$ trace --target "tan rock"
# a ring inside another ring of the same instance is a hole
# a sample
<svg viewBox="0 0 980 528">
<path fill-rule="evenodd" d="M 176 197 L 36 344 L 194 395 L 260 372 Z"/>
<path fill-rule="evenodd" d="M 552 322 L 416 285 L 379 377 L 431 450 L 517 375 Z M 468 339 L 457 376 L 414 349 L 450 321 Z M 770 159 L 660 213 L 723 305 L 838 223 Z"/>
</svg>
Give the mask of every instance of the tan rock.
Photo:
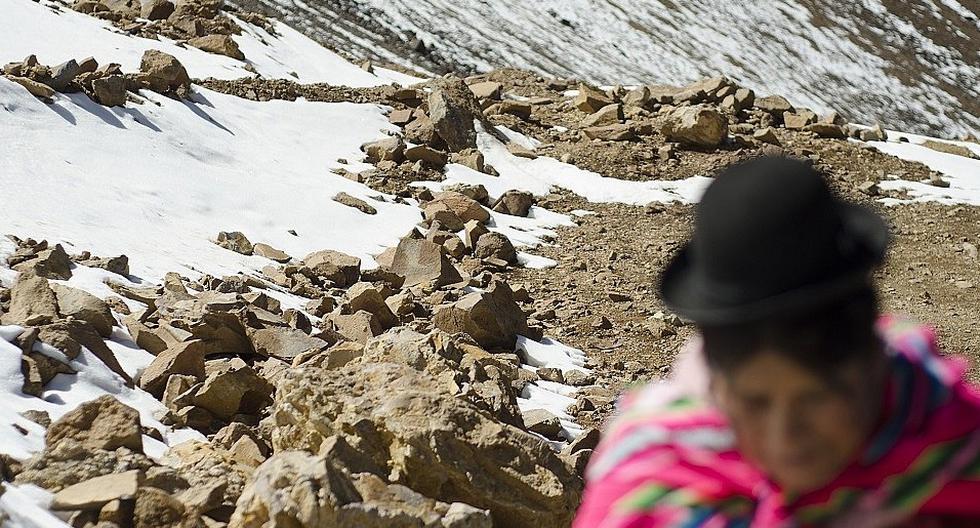
<svg viewBox="0 0 980 528">
<path fill-rule="evenodd" d="M 702 106 L 693 106 L 691 107 L 679 107 L 669 114 L 662 130 L 667 139 L 689 145 L 700 146 L 716 146 L 722 143 L 728 135 L 728 122 L 724 115 L 708 107 Z"/>
<path fill-rule="evenodd" d="M 150 487 L 142 487 L 137 493 L 133 519 L 133 528 L 156 528 L 165 527 L 194 526 L 194 519 L 197 515 L 188 518 L 186 509 L 182 503 L 170 494 L 162 490 Z"/>
<path fill-rule="evenodd" d="M 173 3 L 168 0 L 142 0 L 141 5 L 141 17 L 150 20 L 162 20 L 167 18 L 173 13 L 175 8 Z"/>
<path fill-rule="evenodd" d="M 458 152 L 467 148 L 476 148 L 476 132 L 474 126 L 474 119 L 481 115 L 479 104 L 473 94 L 461 79 L 454 77 L 438 79 L 434 89 L 428 96 L 429 117 L 435 130 L 444 141 L 451 152 Z"/>
<path fill-rule="evenodd" d="M 503 86 L 500 82 L 486 81 L 468 85 L 473 95 L 479 99 L 500 99 Z"/>
<path fill-rule="evenodd" d="M 618 103 L 614 103 L 605 106 L 585 118 L 580 122 L 580 126 L 584 128 L 589 127 L 598 127 L 622 123 L 623 119 L 623 112 L 622 105 Z"/>
<path fill-rule="evenodd" d="M 237 414 L 254 414 L 266 406 L 271 400 L 272 386 L 251 368 L 239 360 L 230 362 L 229 367 L 225 370 L 212 371 L 207 376 L 201 388 L 193 397 L 194 403 L 219 418 L 227 420 Z"/>
<path fill-rule="evenodd" d="M 373 215 L 377 214 L 377 209 L 376 209 L 365 201 L 354 197 L 342 191 L 333 197 L 334 201 L 347 206 L 358 210 L 366 214 Z"/>
<path fill-rule="evenodd" d="M 13 76 L 8 75 L 6 78 L 22 86 L 32 95 L 39 98 L 50 101 L 54 96 L 55 90 L 46 85 L 25 77 Z"/>
<path fill-rule="evenodd" d="M 526 315 L 513 299 L 513 292 L 505 282 L 495 281 L 487 291 L 470 293 L 453 304 L 437 309 L 433 317 L 433 325 L 446 332 L 453 333 L 462 332 L 467 334 L 483 347 L 487 349 L 502 349 L 513 350 L 518 335 L 526 335 L 528 331 Z"/>
<path fill-rule="evenodd" d="M 782 96 L 774 95 L 758 98 L 753 101 L 755 107 L 780 117 L 786 112 L 790 112 L 794 110 L 794 108 L 792 104 Z"/>
<path fill-rule="evenodd" d="M 461 282 L 462 278 L 459 273 L 446 256 L 441 245 L 425 240 L 403 238 L 399 243 L 394 254 L 391 266 L 391 271 L 406 278 L 403 287 L 434 283 L 438 286 Z"/>
<path fill-rule="evenodd" d="M 71 316 L 91 324 L 98 332 L 102 336 L 107 338 L 111 336 L 113 327 L 116 323 L 108 304 L 97 297 L 81 290 L 55 283 L 50 285 L 57 298 L 58 310 L 63 316 Z"/>
<path fill-rule="evenodd" d="M 326 349 L 329 345 L 326 341 L 308 335 L 304 331 L 293 328 L 266 328 L 250 332 L 250 337 L 257 353 L 289 362 L 297 356 L 312 350 L 318 352 Z"/>
<path fill-rule="evenodd" d="M 190 45 L 207 52 L 224 55 L 239 60 L 244 60 L 245 56 L 240 49 L 238 44 L 230 35 L 214 34 L 193 38 L 188 41 Z"/>
<path fill-rule="evenodd" d="M 485 209 L 474 199 L 459 192 L 449 191 L 444 192 L 436 193 L 433 198 L 429 203 L 437 203 L 445 205 L 448 209 L 454 212 L 464 223 L 473 220 L 484 222 L 490 220 L 490 213 Z"/>
<path fill-rule="evenodd" d="M 80 405 L 50 425 L 46 433 L 45 442 L 48 449 L 52 449 L 57 444 L 64 441 L 77 444 L 88 450 L 100 449 L 111 451 L 121 446 L 142 454 L 143 446 L 138 411 L 123 404 L 110 395 L 105 395 Z"/>
<path fill-rule="evenodd" d="M 104 106 L 124 106 L 127 100 L 126 79 L 121 75 L 110 75 L 93 79 L 91 83 L 95 101 Z"/>
<path fill-rule="evenodd" d="M 243 233 L 238 231 L 228 232 L 223 231 L 218 233 L 216 243 L 219 246 L 244 255 L 251 255 L 254 250 L 253 245 Z"/>
<path fill-rule="evenodd" d="M 379 290 L 370 283 L 364 282 L 360 282 L 355 284 L 349 288 L 346 294 L 346 307 L 353 313 L 363 310 L 372 314 L 376 317 L 383 330 L 396 326 L 399 323 L 397 318 L 387 305 L 384 298 Z"/>
<path fill-rule="evenodd" d="M 509 264 L 517 264 L 517 251 L 509 239 L 503 234 L 496 232 L 490 232 L 479 237 L 474 248 L 474 255 L 479 258 L 484 259 L 499 259 Z"/>
<path fill-rule="evenodd" d="M 801 109 L 794 112 L 788 111 L 783 113 L 784 126 L 788 129 L 795 129 L 799 130 L 817 121 L 817 115 L 813 112 L 805 109 Z"/>
<path fill-rule="evenodd" d="M 368 162 L 375 163 L 382 161 L 389 161 L 400 162 L 404 157 L 406 147 L 404 141 L 398 137 L 391 137 L 362 145 L 361 149 L 366 153 Z M 394 116 L 396 111 L 391 114 Z"/>
<path fill-rule="evenodd" d="M 193 340 L 175 345 L 161 352 L 142 372 L 139 383 L 140 387 L 158 398 L 162 397 L 170 376 L 176 374 L 191 376 L 197 380 L 203 379 L 205 374 L 205 367 L 204 356 L 206 349 L 203 342 L 199 340 Z"/>
<path fill-rule="evenodd" d="M 377 317 L 371 313 L 363 310 L 350 314 L 331 313 L 327 319 L 333 326 L 335 330 L 347 339 L 362 344 L 367 342 L 367 340 L 382 333 L 383 329 Z"/>
<path fill-rule="evenodd" d="M 633 127 L 625 124 L 613 124 L 604 126 L 589 127 L 582 130 L 586 137 L 590 139 L 597 139 L 607 141 L 627 141 L 636 137 L 636 133 Z"/>
<path fill-rule="evenodd" d="M 51 509 L 56 511 L 73 510 L 98 510 L 111 501 L 128 500 L 135 498 L 139 487 L 143 479 L 143 473 L 137 469 L 121 473 L 105 475 L 84 481 L 67 487 L 55 494 L 51 504 Z"/>
<path fill-rule="evenodd" d="M 163 93 L 171 92 L 181 89 L 188 89 L 190 85 L 190 79 L 184 66 L 173 56 L 157 50 L 149 49 L 142 56 L 140 68 L 150 89 Z"/>
<path fill-rule="evenodd" d="M 54 290 L 50 287 L 47 279 L 37 276 L 32 273 L 22 273 L 14 283 L 10 290 L 10 301 L 9 310 L 1 315 L 4 324 L 26 326 L 34 326 L 50 323 L 60 318 L 57 298 Z"/>
<path fill-rule="evenodd" d="M 578 87 L 578 93 L 572 101 L 573 106 L 583 112 L 591 114 L 597 112 L 601 109 L 613 103 L 612 99 L 608 97 L 605 93 L 581 83 Z"/>
<path fill-rule="evenodd" d="M 303 258 L 303 264 L 310 268 L 317 276 L 333 282 L 339 287 L 344 287 L 357 282 L 360 272 L 361 259 L 332 250 L 322 250 L 310 254 Z"/>
<path fill-rule="evenodd" d="M 280 263 L 290 262 L 291 258 L 288 254 L 265 243 L 256 243 L 253 247 L 253 254 L 261 256 Z"/>
</svg>

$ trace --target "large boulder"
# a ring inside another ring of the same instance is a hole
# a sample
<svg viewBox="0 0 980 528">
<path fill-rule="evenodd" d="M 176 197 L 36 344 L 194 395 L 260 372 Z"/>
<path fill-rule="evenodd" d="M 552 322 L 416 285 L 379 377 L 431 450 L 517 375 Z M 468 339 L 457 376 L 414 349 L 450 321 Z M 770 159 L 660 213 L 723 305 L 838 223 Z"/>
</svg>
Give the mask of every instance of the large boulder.
<svg viewBox="0 0 980 528">
<path fill-rule="evenodd" d="M 543 441 L 511 425 L 498 422 L 466 400 L 454 398 L 448 386 L 408 366 L 391 363 L 354 363 L 337 370 L 291 369 L 280 383 L 269 421 L 274 451 L 302 450 L 314 453 L 329 453 L 332 437 L 341 436 L 364 460 L 362 468 L 377 467 L 376 476 L 430 498 L 447 503 L 460 502 L 489 510 L 496 526 L 564 526 L 570 522 L 580 498 L 582 483 L 570 467 Z M 301 524 L 285 524 L 280 526 L 308 526 Z M 285 479 L 282 484 L 301 479 Z"/>
<path fill-rule="evenodd" d="M 249 355 L 255 351 L 247 336 L 243 321 L 247 309 L 244 302 L 234 294 L 205 291 L 196 296 L 167 292 L 155 301 L 161 323 L 160 327 L 169 330 L 170 337 L 156 333 L 167 345 L 177 342 L 199 339 L 204 342 L 207 355 L 229 354 L 234 355 Z"/>
<path fill-rule="evenodd" d="M 123 404 L 110 395 L 105 395 L 82 404 L 53 423 L 47 430 L 45 440 L 47 450 L 52 449 L 61 442 L 68 442 L 79 445 L 88 450 L 113 450 L 123 447 L 142 454 L 143 446 L 138 411 Z"/>
<path fill-rule="evenodd" d="M 526 315 L 515 301 L 510 286 L 503 282 L 495 281 L 487 291 L 468 294 L 455 303 L 437 309 L 433 318 L 433 323 L 437 328 L 450 333 L 462 332 L 470 336 L 484 348 L 513 350 L 518 335 L 526 335 L 528 331 Z"/>
<path fill-rule="evenodd" d="M 163 93 L 169 93 L 190 88 L 190 78 L 184 66 L 173 56 L 155 49 L 150 49 L 145 51 L 141 59 L 140 70 L 143 74 L 141 78 L 151 90 Z"/>
<path fill-rule="evenodd" d="M 459 272 L 445 254 L 443 247 L 433 242 L 423 239 L 403 238 L 396 248 L 391 266 L 391 271 L 405 278 L 404 287 L 434 283 L 438 286 L 448 285 L 462 281 Z"/>
<path fill-rule="evenodd" d="M 428 97 L 429 118 L 435 130 L 453 153 L 469 148 L 476 148 L 476 131 L 474 125 L 474 119 L 482 115 L 479 104 L 474 95 L 463 81 L 455 76 L 437 81 L 435 87 Z"/>
<path fill-rule="evenodd" d="M 669 114 L 662 128 L 662 132 L 668 140 L 694 146 L 711 147 L 721 144 L 727 136 L 728 130 L 727 118 L 715 109 L 705 106 L 692 106 L 688 107 L 679 107 Z"/>
</svg>

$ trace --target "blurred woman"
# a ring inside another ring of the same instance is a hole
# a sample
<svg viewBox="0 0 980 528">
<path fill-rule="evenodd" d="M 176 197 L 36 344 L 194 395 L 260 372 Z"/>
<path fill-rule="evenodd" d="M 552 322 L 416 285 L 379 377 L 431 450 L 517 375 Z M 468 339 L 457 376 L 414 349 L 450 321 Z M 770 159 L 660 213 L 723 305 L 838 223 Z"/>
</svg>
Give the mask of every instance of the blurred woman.
<svg viewBox="0 0 980 528">
<path fill-rule="evenodd" d="M 707 190 L 697 211 L 694 236 L 666 268 L 659 287 L 668 307 L 697 324 L 700 336 L 682 350 L 670 381 L 651 384 L 624 397 L 588 467 L 585 496 L 574 526 L 580 528 L 677 526 L 690 527 L 809 527 L 980 526 L 980 392 L 963 381 L 964 363 L 939 356 L 933 331 L 899 317 L 881 315 L 870 273 L 885 257 L 889 231 L 882 219 L 869 210 L 837 199 L 814 169 L 801 162 L 783 158 L 761 158 L 728 168 Z"/>
</svg>

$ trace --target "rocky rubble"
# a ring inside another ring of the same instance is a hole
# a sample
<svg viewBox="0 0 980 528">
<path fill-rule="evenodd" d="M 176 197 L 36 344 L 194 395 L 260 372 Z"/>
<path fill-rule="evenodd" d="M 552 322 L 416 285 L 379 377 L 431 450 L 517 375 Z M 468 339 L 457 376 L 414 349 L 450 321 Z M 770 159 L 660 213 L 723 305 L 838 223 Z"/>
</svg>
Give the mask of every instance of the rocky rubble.
<svg viewBox="0 0 980 528">
<path fill-rule="evenodd" d="M 105 106 L 122 106 L 135 97 L 139 90 L 146 89 L 177 98 L 185 98 L 190 92 L 190 79 L 184 67 L 171 55 L 155 50 L 147 50 L 143 55 L 139 73 L 123 73 L 119 64 L 111 63 L 101 65 L 92 57 L 77 61 L 73 59 L 56 66 L 41 65 L 33 54 L 20 62 L 8 63 L 3 68 L 3 76 L 23 86 L 33 95 L 50 103 L 56 92 L 65 93 L 83 92 L 96 102 Z"/>
<path fill-rule="evenodd" d="M 275 31 L 271 23 L 258 13 L 239 11 L 225 4 L 224 0 L 76 0 L 72 6 L 73 10 L 111 22 L 118 28 L 130 34 L 155 39 L 162 37 L 210 52 L 241 60 L 246 59 L 232 36 L 241 34 L 241 27 L 226 13 L 231 10 L 234 15 L 248 22 L 259 26 L 274 35 Z"/>
</svg>

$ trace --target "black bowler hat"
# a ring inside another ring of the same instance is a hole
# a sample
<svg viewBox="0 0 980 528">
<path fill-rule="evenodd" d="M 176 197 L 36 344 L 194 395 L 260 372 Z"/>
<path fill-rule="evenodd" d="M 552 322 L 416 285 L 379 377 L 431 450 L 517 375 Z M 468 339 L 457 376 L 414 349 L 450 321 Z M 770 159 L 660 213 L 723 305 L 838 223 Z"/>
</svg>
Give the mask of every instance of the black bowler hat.
<svg viewBox="0 0 980 528">
<path fill-rule="evenodd" d="M 699 324 L 731 324 L 800 313 L 838 299 L 869 284 L 871 270 L 883 261 L 889 239 L 888 229 L 883 219 L 869 209 L 840 200 L 833 195 L 824 180 L 812 167 L 798 160 L 780 157 L 762 157 L 736 165 L 723 171 L 707 189 L 697 210 L 693 237 L 668 265 L 661 278 L 660 292 L 668 307 L 678 314 Z"/>
</svg>

